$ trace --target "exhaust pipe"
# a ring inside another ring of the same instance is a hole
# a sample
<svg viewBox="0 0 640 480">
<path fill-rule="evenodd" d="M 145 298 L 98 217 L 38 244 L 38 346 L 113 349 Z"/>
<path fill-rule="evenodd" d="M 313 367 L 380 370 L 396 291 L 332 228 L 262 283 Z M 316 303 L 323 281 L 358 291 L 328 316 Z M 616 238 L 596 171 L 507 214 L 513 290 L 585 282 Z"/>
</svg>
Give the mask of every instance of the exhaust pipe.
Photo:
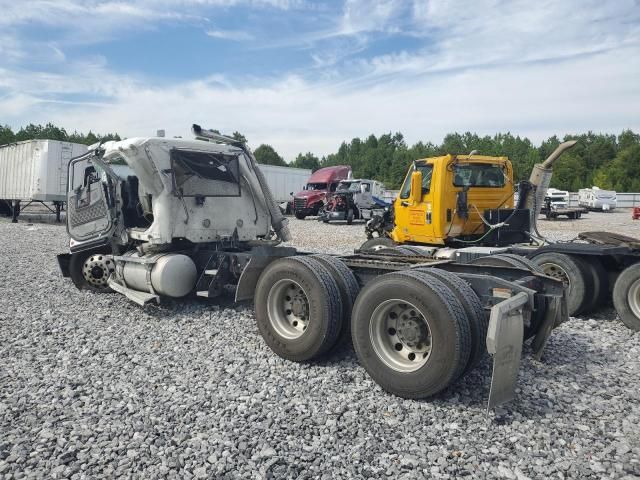
<svg viewBox="0 0 640 480">
<path fill-rule="evenodd" d="M 543 163 L 534 165 L 529 181 L 529 185 L 533 186 L 533 191 L 527 192 L 526 199 L 522 208 L 528 208 L 530 213 L 530 224 L 532 231 L 537 233 L 537 221 L 544 199 L 547 190 L 550 184 L 553 172 L 552 165 L 563 153 L 573 147 L 578 142 L 574 140 L 561 143 L 549 156 Z"/>
</svg>

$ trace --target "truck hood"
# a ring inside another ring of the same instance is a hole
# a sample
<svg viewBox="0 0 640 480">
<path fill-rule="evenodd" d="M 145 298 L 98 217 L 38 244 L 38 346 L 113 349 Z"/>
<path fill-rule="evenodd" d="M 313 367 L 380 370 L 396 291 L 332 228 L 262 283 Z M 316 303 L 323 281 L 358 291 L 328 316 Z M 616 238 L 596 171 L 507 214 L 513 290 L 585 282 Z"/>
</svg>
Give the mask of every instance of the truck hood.
<svg viewBox="0 0 640 480">
<path fill-rule="evenodd" d="M 325 197 L 326 193 L 325 191 L 315 190 L 304 190 L 299 192 L 294 195 L 295 198 L 303 198 L 307 200 L 307 201 L 312 200 L 321 199 Z"/>
</svg>

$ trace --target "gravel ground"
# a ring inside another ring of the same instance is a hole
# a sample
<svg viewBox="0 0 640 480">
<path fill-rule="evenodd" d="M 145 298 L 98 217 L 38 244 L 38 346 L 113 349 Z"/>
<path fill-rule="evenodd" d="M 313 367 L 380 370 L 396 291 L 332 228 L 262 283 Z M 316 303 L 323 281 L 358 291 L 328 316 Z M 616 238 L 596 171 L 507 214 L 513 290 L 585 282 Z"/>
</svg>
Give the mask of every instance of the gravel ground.
<svg viewBox="0 0 640 480">
<path fill-rule="evenodd" d="M 0 345 L 0 478 L 112 478 L 121 475 L 140 478 L 458 478 L 636 478 L 640 477 L 640 337 L 622 326 L 610 308 L 594 318 L 575 318 L 554 331 L 542 363 L 524 356 L 516 400 L 488 416 L 485 410 L 491 367 L 488 361 L 432 401 L 407 401 L 384 393 L 357 364 L 353 351 L 347 346 L 330 359 L 314 364 L 294 364 L 274 356 L 261 340 L 249 306 L 215 305 L 201 301 L 172 303 L 142 309 L 119 296 L 80 292 L 58 273 L 55 254 L 66 251 L 66 229 L 54 225 L 1 222 L 0 229 Z M 348 251 L 362 242 L 362 226 L 331 225 L 291 219 L 295 244 L 309 250 Z M 640 235 L 640 222 L 632 223 L 627 212 L 592 214 L 575 222 L 542 222 L 542 231 L 555 238 L 571 238 L 577 231 L 604 228 Z"/>
</svg>

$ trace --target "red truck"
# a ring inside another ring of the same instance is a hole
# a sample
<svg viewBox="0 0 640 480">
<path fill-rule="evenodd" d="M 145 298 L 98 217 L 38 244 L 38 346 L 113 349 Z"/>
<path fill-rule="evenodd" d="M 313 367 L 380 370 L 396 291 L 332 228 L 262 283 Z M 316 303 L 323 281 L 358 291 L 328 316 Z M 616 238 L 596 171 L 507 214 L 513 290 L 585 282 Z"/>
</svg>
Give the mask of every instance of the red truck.
<svg viewBox="0 0 640 480">
<path fill-rule="evenodd" d="M 303 219 L 307 216 L 317 216 L 319 210 L 322 206 L 326 197 L 327 193 L 335 191 L 337 186 L 340 181 L 349 178 L 351 171 L 350 166 L 334 166 L 320 169 L 312 174 L 303 190 L 294 195 L 293 206 L 293 211 L 296 218 Z"/>
</svg>

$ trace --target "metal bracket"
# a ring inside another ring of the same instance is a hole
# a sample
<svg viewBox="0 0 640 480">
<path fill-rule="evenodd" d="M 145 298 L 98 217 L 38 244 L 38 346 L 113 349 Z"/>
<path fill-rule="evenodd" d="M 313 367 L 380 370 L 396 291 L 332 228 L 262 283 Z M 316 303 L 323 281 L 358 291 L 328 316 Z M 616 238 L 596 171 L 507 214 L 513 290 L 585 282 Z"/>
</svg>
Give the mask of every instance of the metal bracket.
<svg viewBox="0 0 640 480">
<path fill-rule="evenodd" d="M 116 281 L 109 277 L 108 283 L 109 287 L 113 290 L 123 295 L 134 302 L 141 306 L 144 306 L 151 301 L 155 300 L 159 303 L 160 299 L 158 295 L 152 294 L 130 289 L 122 285 Z"/>
<path fill-rule="evenodd" d="M 528 294 L 521 292 L 492 307 L 490 316 L 489 325 L 486 341 L 487 350 L 493 357 L 493 372 L 487 410 L 513 399 L 515 395 L 515 388 L 520 364 L 524 331 L 522 307 L 528 303 Z"/>
</svg>

